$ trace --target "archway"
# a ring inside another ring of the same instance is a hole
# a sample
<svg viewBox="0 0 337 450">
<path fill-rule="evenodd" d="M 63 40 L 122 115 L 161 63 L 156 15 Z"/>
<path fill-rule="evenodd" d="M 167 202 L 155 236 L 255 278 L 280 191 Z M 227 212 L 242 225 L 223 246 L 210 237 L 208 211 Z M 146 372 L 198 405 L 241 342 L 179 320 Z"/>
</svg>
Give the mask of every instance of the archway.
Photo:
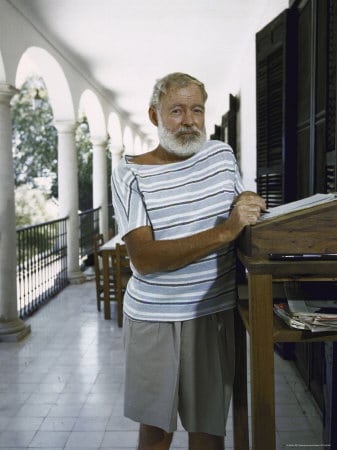
<svg viewBox="0 0 337 450">
<path fill-rule="evenodd" d="M 79 267 L 78 208 L 77 162 L 74 133 L 75 125 L 74 105 L 68 82 L 60 64 L 49 52 L 39 47 L 30 47 L 23 54 L 18 65 L 16 75 L 16 87 L 20 87 L 27 77 L 34 74 L 39 76 L 43 79 L 48 91 L 49 100 L 53 110 L 54 124 L 58 132 L 58 189 L 59 211 L 60 217 L 67 217 L 67 255 L 68 277 L 71 282 L 78 282 L 84 279 Z"/>
</svg>

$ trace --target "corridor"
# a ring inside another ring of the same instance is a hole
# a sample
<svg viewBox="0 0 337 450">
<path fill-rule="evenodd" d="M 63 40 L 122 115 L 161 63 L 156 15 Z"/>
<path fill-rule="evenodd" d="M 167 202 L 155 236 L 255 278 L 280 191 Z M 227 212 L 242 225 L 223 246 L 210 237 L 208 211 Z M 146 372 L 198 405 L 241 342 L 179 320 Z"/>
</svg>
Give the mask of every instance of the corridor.
<svg viewBox="0 0 337 450">
<path fill-rule="evenodd" d="M 28 320 L 33 332 L 21 343 L 0 343 L 0 449 L 16 450 L 29 449 L 57 450 L 66 449 L 97 450 L 119 450 L 136 449 L 138 425 L 123 417 L 123 357 L 122 334 L 115 320 L 106 321 L 96 308 L 95 289 L 93 280 L 79 285 L 70 285 Z M 292 364 L 275 355 L 276 381 L 277 450 L 322 448 L 322 426 L 317 409 Z M 187 449 L 187 435 L 180 426 L 174 437 L 172 449 Z M 226 450 L 233 449 L 232 423 L 229 417 Z"/>
</svg>

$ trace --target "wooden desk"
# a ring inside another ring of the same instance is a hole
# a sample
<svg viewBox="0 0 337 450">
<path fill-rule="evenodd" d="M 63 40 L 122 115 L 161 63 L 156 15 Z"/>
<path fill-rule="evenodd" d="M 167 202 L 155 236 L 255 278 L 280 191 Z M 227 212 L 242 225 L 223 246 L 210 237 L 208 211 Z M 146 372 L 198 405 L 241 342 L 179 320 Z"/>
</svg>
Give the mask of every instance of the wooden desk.
<svg viewBox="0 0 337 450">
<path fill-rule="evenodd" d="M 103 274 L 104 296 L 104 317 L 106 320 L 111 319 L 109 287 L 110 268 L 114 261 L 114 252 L 116 247 L 116 243 L 124 245 L 120 235 L 116 235 L 102 246 L 100 247 L 99 252 L 102 257 Z"/>
<path fill-rule="evenodd" d="M 337 341 L 337 333 L 313 333 L 306 331 L 291 329 L 273 314 L 273 282 L 294 281 L 337 281 L 337 261 L 303 262 L 273 262 L 268 260 L 248 257 L 239 252 L 240 260 L 246 268 L 248 273 L 248 303 L 239 302 L 239 315 L 242 321 L 237 329 L 237 358 L 242 364 L 236 374 L 233 399 L 234 441 L 236 450 L 249 450 L 247 398 L 247 375 L 245 363 L 246 355 L 246 329 L 250 335 L 251 391 L 251 412 L 252 450 L 276 450 L 275 437 L 275 405 L 274 382 L 274 342 L 289 342 Z M 331 442 L 331 450 L 337 450 L 337 442 Z"/>
</svg>

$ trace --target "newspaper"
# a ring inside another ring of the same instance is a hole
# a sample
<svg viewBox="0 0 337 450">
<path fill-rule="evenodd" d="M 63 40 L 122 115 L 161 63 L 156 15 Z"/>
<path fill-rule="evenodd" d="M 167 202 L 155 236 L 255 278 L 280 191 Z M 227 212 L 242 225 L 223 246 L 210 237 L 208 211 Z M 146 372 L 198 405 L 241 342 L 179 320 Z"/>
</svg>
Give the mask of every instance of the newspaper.
<svg viewBox="0 0 337 450">
<path fill-rule="evenodd" d="M 298 300 L 288 300 L 288 302 L 282 302 L 274 305 L 274 313 L 286 322 L 290 327 L 303 330 L 309 330 L 313 332 L 337 331 L 337 302 L 335 301 L 328 300 L 320 302 L 313 302 L 312 307 L 309 302 Z"/>
</svg>

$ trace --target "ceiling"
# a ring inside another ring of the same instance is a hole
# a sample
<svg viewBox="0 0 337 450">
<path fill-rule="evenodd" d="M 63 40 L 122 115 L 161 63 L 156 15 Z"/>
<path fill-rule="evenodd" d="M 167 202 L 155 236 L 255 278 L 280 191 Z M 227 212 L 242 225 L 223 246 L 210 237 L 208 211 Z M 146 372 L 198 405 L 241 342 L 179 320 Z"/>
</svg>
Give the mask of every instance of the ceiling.
<svg viewBox="0 0 337 450">
<path fill-rule="evenodd" d="M 255 40 L 255 33 L 288 5 L 288 0 L 196 0 L 190 1 L 168 0 L 8 0 L 11 4 L 21 11 L 54 46 L 67 54 L 68 58 L 89 73 L 92 79 L 114 98 L 119 108 L 128 113 L 130 120 L 137 125 L 142 132 L 150 137 L 155 136 L 155 129 L 149 122 L 147 115 L 148 103 L 154 81 L 170 72 L 178 71 L 187 72 L 203 81 L 209 94 L 206 112 L 208 134 L 213 131 L 215 122 L 218 124 L 227 104 L 228 84 L 242 64 L 242 57 L 249 43 Z"/>
</svg>

